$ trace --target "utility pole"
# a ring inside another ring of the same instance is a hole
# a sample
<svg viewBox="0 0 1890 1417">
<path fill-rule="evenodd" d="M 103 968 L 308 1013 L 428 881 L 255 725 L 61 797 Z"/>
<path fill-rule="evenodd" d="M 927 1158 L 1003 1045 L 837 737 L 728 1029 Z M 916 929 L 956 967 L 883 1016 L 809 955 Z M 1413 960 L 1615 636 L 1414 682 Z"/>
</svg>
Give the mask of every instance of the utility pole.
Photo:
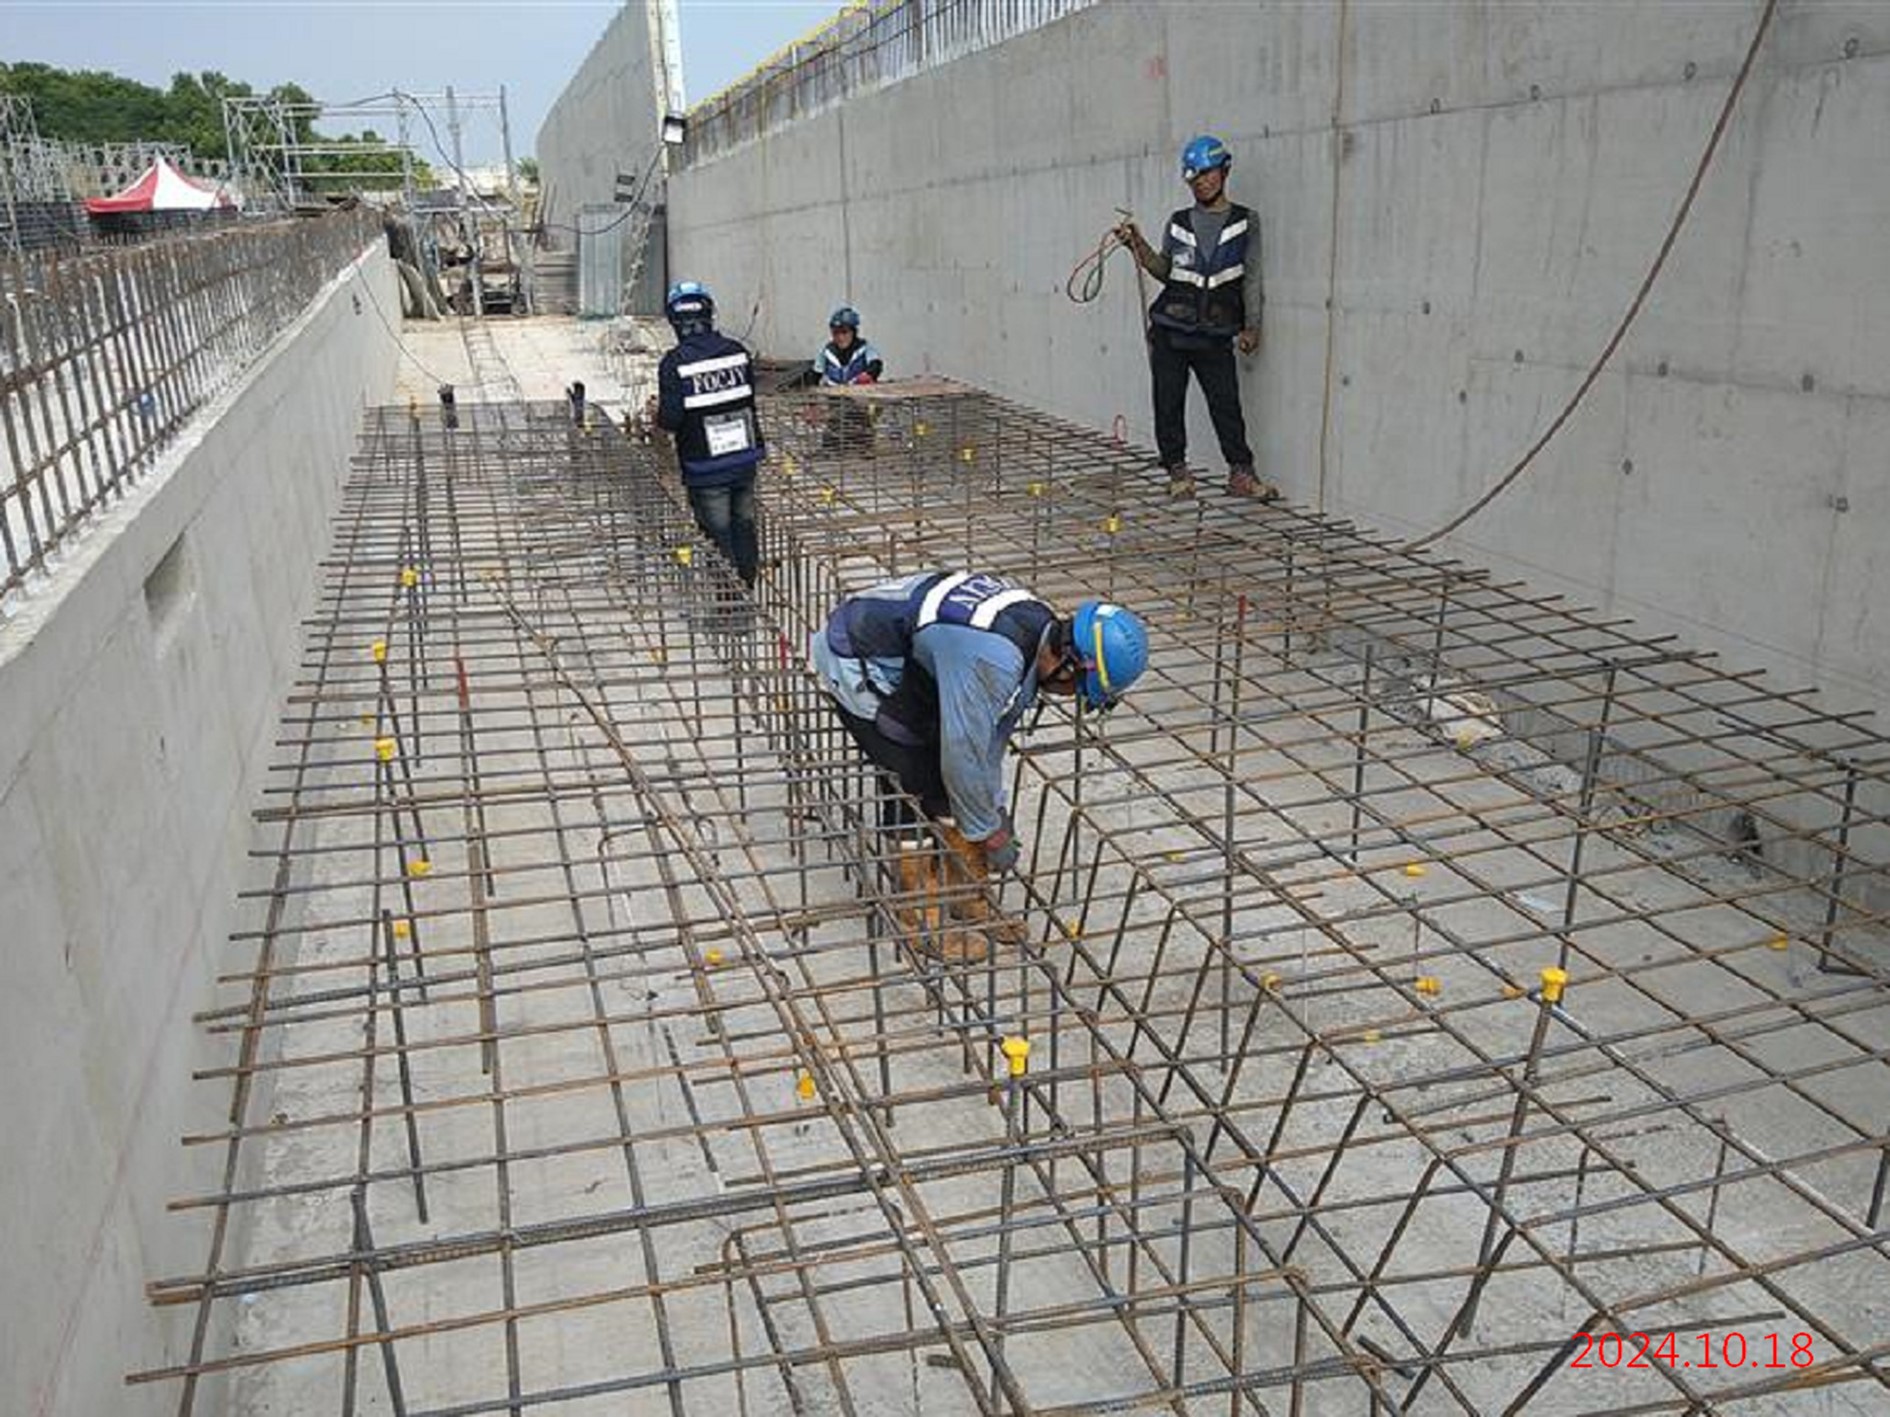
<svg viewBox="0 0 1890 1417">
<path fill-rule="evenodd" d="M 468 203 L 473 194 L 468 191 L 469 182 L 465 172 L 460 118 L 454 89 L 449 85 L 445 91 L 456 188 L 459 195 L 460 230 L 467 236 L 470 256 L 470 279 L 473 314 L 483 317 L 483 297 L 478 224 L 468 218 Z"/>
</svg>

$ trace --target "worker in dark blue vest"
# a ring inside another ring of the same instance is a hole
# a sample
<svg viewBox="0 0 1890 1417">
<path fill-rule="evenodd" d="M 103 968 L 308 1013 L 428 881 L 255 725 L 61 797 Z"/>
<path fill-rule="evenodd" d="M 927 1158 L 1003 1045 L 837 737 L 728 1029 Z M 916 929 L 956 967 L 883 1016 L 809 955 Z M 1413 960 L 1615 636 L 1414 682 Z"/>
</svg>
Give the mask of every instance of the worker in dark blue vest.
<svg viewBox="0 0 1890 1417">
<path fill-rule="evenodd" d="M 671 286 L 664 309 L 679 342 L 659 363 L 656 424 L 674 435 L 682 479 L 699 526 L 734 566 L 745 585 L 754 585 L 758 561 L 754 492 L 757 466 L 765 450 L 756 408 L 753 361 L 746 347 L 714 329 L 714 303 L 706 288 L 690 280 Z"/>
<path fill-rule="evenodd" d="M 877 383 L 884 371 L 883 360 L 875 347 L 860 336 L 861 316 L 853 307 L 842 305 L 831 314 L 829 325 L 830 341 L 819 350 L 797 382 L 797 387 L 843 388 Z M 870 450 L 873 434 L 871 419 L 866 410 L 846 400 L 829 416 L 821 445 L 824 450 L 842 448 L 860 451 Z"/>
<path fill-rule="evenodd" d="M 1235 495 L 1274 501 L 1279 491 L 1258 477 L 1247 440 L 1234 351 L 1250 356 L 1259 347 L 1263 298 L 1259 217 L 1251 209 L 1230 201 L 1225 190 L 1232 156 L 1220 139 L 1206 135 L 1193 138 L 1182 151 L 1182 172 L 1196 203 L 1170 215 L 1159 251 L 1150 246 L 1131 218 L 1121 222 L 1116 233 L 1142 266 L 1164 285 L 1149 311 L 1149 340 L 1156 442 L 1171 496 L 1193 496 L 1196 482 L 1186 457 L 1186 397 L 1189 374 L 1200 384 L 1228 471 L 1227 491 Z"/>
<path fill-rule="evenodd" d="M 992 574 L 927 572 L 881 584 L 844 600 L 812 638 L 809 655 L 846 728 L 879 771 L 884 795 L 882 826 L 894 840 L 899 881 L 901 927 L 917 948 L 952 962 L 977 962 L 988 953 L 981 926 L 1014 943 L 1022 939 L 1016 922 L 991 920 L 984 884 L 991 873 L 1011 870 L 1020 854 L 1004 798 L 1004 752 L 1008 740 L 1041 693 L 1078 696 L 1091 712 L 1111 708 L 1148 666 L 1148 636 L 1139 618 L 1119 605 L 1087 600 L 1066 618 L 1034 594 Z M 941 857 L 905 798 L 915 799 L 944 850 Z"/>
</svg>

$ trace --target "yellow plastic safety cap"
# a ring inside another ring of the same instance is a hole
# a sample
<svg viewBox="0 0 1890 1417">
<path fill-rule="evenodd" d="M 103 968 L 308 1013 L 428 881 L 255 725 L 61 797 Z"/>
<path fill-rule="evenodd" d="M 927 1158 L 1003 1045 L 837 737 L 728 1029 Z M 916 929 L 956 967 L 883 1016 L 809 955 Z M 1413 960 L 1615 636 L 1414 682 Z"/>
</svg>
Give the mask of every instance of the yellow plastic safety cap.
<svg viewBox="0 0 1890 1417">
<path fill-rule="evenodd" d="M 408 938 L 411 934 L 411 925 L 409 921 L 402 919 L 392 922 L 392 932 L 395 938 L 402 939 Z"/>
<path fill-rule="evenodd" d="M 723 953 L 715 948 L 706 951 L 704 958 L 707 965 L 712 968 L 719 966 L 723 961 Z"/>
<path fill-rule="evenodd" d="M 1367 1029 L 1362 1035 L 1362 1041 L 1367 1044 L 1376 1044 L 1380 1042 L 1383 1037 L 1379 1029 Z"/>
<path fill-rule="evenodd" d="M 430 873 L 432 864 L 427 858 L 421 857 L 411 861 L 408 866 L 409 874 L 414 877 L 424 877 Z"/>
<path fill-rule="evenodd" d="M 1043 496 L 1045 491 L 1045 484 L 1040 481 L 1033 481 L 1028 484 L 1027 489 L 1028 495 L 1034 498 L 1039 498 Z"/>
<path fill-rule="evenodd" d="M 1433 996 L 1441 993 L 1441 980 L 1435 976 L 1420 976 L 1415 980 L 1414 987 L 1420 995 Z"/>
<path fill-rule="evenodd" d="M 961 448 L 959 456 L 962 462 L 969 464 L 975 460 L 975 448 L 968 446 Z"/>
<path fill-rule="evenodd" d="M 816 1095 L 817 1091 L 815 1081 L 810 1073 L 801 1072 L 797 1080 L 796 1087 L 797 1095 L 803 1100 L 812 1100 Z"/>
<path fill-rule="evenodd" d="M 395 739 L 391 737 L 377 738 L 374 745 L 377 757 L 385 763 L 393 760 L 397 751 L 397 744 Z"/>
<path fill-rule="evenodd" d="M 1568 973 L 1564 970 L 1553 966 L 1543 968 L 1540 975 L 1541 983 L 1541 996 L 1544 1002 L 1554 1004 L 1560 1001 L 1568 982 Z"/>
<path fill-rule="evenodd" d="M 1105 533 L 1112 536 L 1118 534 L 1121 528 L 1120 517 L 1111 514 L 1103 523 Z"/>
<path fill-rule="evenodd" d="M 915 424 L 914 430 L 915 436 L 923 438 L 929 434 L 929 424 L 923 421 L 920 421 Z"/>
<path fill-rule="evenodd" d="M 402 587 L 411 589 L 418 584 L 419 576 L 417 569 L 410 567 L 403 567 L 400 573 L 400 583 Z"/>
<path fill-rule="evenodd" d="M 381 663 L 386 662 L 388 651 L 388 643 L 384 640 L 375 640 L 371 646 L 371 655 L 374 662 Z"/>
<path fill-rule="evenodd" d="M 674 555 L 677 562 L 686 567 L 691 565 L 693 560 L 693 546 L 683 545 L 675 548 Z"/>
<path fill-rule="evenodd" d="M 831 486 L 823 486 L 820 490 L 820 500 L 825 504 L 830 504 L 835 500 L 836 494 L 836 489 Z"/>
<path fill-rule="evenodd" d="M 1274 972 L 1270 972 L 1263 975 L 1261 981 L 1261 988 L 1268 992 L 1273 992 L 1278 990 L 1283 982 L 1282 976 Z"/>
<path fill-rule="evenodd" d="M 1422 878 L 1426 873 L 1426 868 L 1422 863 L 1412 862 L 1402 866 L 1402 874 L 1410 878 Z"/>
<path fill-rule="evenodd" d="M 1790 945 L 1790 937 L 1780 934 L 1770 938 L 1767 942 L 1767 948 L 1776 952 L 1783 952 L 1788 950 Z"/>
<path fill-rule="evenodd" d="M 1027 1062 L 1031 1046 L 1027 1038 L 1019 1036 L 1010 1036 L 1003 1039 L 999 1048 L 1008 1062 L 1010 1076 L 1021 1076 L 1027 1071 Z"/>
</svg>

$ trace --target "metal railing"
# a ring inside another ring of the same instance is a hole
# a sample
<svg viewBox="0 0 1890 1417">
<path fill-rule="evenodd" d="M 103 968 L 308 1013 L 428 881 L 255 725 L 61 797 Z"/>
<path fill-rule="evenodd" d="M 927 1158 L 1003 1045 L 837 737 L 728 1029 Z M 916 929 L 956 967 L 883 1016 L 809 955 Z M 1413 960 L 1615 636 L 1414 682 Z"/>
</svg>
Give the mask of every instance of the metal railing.
<svg viewBox="0 0 1890 1417">
<path fill-rule="evenodd" d="M 907 78 L 1093 6 L 1100 0 L 892 0 L 847 10 L 806 37 L 784 48 L 750 75 L 690 110 L 683 164 L 700 162 L 826 108 L 839 100 Z"/>
<path fill-rule="evenodd" d="M 67 257 L 40 255 L 0 260 L 0 435 L 8 461 L 0 486 L 0 605 L 26 585 L 94 515 L 140 476 L 198 408 L 226 387 L 301 312 L 328 281 L 380 234 L 378 221 L 358 211 Z"/>
</svg>

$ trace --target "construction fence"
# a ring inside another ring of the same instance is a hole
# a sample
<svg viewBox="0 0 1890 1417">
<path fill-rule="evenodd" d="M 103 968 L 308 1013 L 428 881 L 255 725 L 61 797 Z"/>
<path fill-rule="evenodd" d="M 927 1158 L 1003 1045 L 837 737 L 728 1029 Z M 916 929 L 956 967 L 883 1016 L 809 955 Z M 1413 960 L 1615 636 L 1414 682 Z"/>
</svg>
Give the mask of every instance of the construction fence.
<svg viewBox="0 0 1890 1417">
<path fill-rule="evenodd" d="M 786 46 L 748 76 L 692 109 L 684 152 L 685 165 L 704 161 L 852 96 L 908 78 L 1091 7 L 1095 0 L 895 0 L 846 10 L 802 40 Z"/>
<path fill-rule="evenodd" d="M 45 252 L 0 260 L 0 430 L 9 464 L 0 484 L 0 605 L 23 589 L 89 521 L 142 475 L 198 409 L 224 389 L 303 311 L 323 286 L 379 236 L 379 222 L 364 210 L 251 227 L 125 249 L 96 250 L 74 257 Z"/>
</svg>

